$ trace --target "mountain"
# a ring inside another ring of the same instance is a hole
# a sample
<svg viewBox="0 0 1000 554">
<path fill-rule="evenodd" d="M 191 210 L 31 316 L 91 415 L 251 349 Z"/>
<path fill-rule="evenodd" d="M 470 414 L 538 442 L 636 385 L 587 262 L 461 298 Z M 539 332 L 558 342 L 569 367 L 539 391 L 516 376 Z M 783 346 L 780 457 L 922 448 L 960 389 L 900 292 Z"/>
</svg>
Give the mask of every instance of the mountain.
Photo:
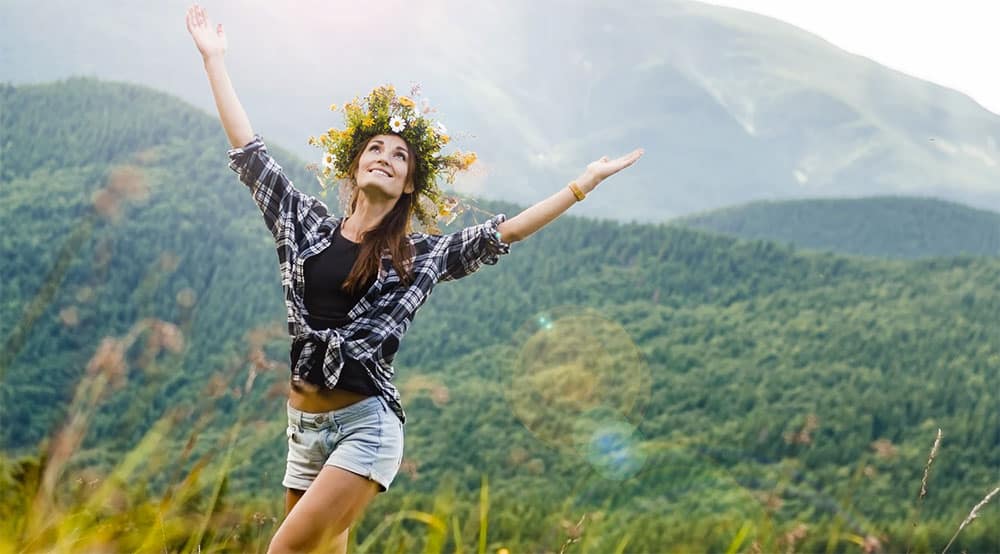
<svg viewBox="0 0 1000 554">
<path fill-rule="evenodd" d="M 746 238 L 780 241 L 809 249 L 890 258 L 916 258 L 963 255 L 1000 256 L 1000 214 L 936 199 L 898 197 L 878 197 L 874 198 L 758 202 L 677 218 L 671 222 L 677 225 Z"/>
<path fill-rule="evenodd" d="M 897 195 L 935 197 L 1000 211 L 1000 118 L 961 93 L 899 73 L 836 47 L 810 33 L 761 15 L 688 1 L 647 0 L 625 3 L 598 0 L 469 4 L 443 0 L 413 4 L 392 0 L 364 9 L 331 9 L 326 1 L 310 0 L 288 5 L 253 0 L 211 7 L 210 16 L 224 24 L 231 44 L 226 64 L 256 131 L 309 161 L 321 156 L 305 139 L 342 123 L 327 107 L 365 93 L 378 83 L 393 82 L 402 90 L 418 81 L 461 148 L 479 152 L 480 171 L 457 184 L 463 193 L 529 206 L 577 177 L 591 160 L 644 147 L 647 153 L 636 165 L 603 184 L 573 213 L 622 221 L 662 222 L 669 218 L 759 200 Z M 15 84 L 47 82 L 79 75 L 141 83 L 180 97 L 212 114 L 215 108 L 200 59 L 184 26 L 184 3 L 77 2 L 52 0 L 8 6 L 0 28 L 0 78 Z M 410 46 L 403 53 L 384 37 L 404 37 Z"/>
<path fill-rule="evenodd" d="M 442 490 L 453 487 L 456 510 L 478 523 L 479 488 L 489 480 L 490 532 L 518 552 L 540 544 L 563 544 L 553 533 L 567 514 L 603 514 L 603 523 L 590 523 L 594 551 L 612 551 L 625 541 L 637 551 L 656 551 L 665 543 L 712 551 L 725 549 L 749 519 L 780 530 L 808 521 L 811 533 L 802 550 L 820 550 L 831 535 L 879 536 L 887 551 L 899 551 L 913 531 L 912 504 L 936 429 L 946 433 L 932 478 L 933 501 L 922 505 L 921 540 L 942 543 L 995 480 L 1000 454 L 995 413 L 1000 337 L 999 258 L 966 256 L 914 261 L 868 259 L 802 252 L 770 241 L 742 240 L 664 224 L 622 223 L 567 214 L 512 248 L 509 255 L 458 282 L 439 284 L 408 332 L 393 363 L 408 417 L 405 469 L 358 533 L 366 537 L 391 512 L 435 509 Z M 117 485 L 131 499 L 153 498 L 191 466 L 204 478 L 226 470 L 222 502 L 279 510 L 289 340 L 273 242 L 246 188 L 227 167 L 226 145 L 213 117 L 163 93 L 134 85 L 75 80 L 51 85 L 3 88 L 6 150 L 0 212 L 6 231 L 0 238 L 0 338 L 5 342 L 0 359 L 0 480 L 19 484 L 8 460 L 35 453 L 60 430 L 57 452 L 73 457 L 56 491 L 93 479 Z M 303 191 L 316 195 L 318 186 L 291 152 L 272 141 L 269 150 Z M 990 552 L 999 546 L 986 525 L 964 530 L 961 548 Z M 517 214 L 524 206 L 481 200 L 484 212 Z M 469 211 L 447 230 L 456 231 L 484 216 Z M 0 513 L 13 513 L 17 499 L 1 495 Z M 385 551 L 400 538 L 383 536 L 372 551 Z M 197 511 L 188 524 L 208 519 Z"/>
</svg>

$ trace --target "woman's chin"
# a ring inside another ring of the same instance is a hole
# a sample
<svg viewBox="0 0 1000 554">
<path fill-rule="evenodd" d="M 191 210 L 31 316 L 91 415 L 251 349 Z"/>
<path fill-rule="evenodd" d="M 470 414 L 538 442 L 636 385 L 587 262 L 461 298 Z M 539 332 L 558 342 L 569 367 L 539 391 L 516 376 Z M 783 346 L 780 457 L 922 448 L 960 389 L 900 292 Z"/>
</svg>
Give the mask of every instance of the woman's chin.
<svg viewBox="0 0 1000 554">
<path fill-rule="evenodd" d="M 380 184 L 369 180 L 364 181 L 360 182 L 359 181 L 358 186 L 360 190 L 368 192 L 384 192 L 384 191 Z"/>
<path fill-rule="evenodd" d="M 357 185 L 361 192 L 369 196 L 384 197 L 390 197 L 394 196 L 390 188 L 389 183 L 380 183 L 373 181 L 363 181 Z"/>
</svg>

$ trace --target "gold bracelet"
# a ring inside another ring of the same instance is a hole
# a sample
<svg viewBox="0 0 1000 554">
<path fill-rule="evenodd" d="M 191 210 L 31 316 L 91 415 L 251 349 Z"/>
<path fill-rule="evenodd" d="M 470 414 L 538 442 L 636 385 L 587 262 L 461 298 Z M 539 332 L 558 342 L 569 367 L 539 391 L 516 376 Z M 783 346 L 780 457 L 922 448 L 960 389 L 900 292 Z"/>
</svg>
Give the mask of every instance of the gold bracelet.
<svg viewBox="0 0 1000 554">
<path fill-rule="evenodd" d="M 575 182 L 570 182 L 568 186 L 573 193 L 576 198 L 578 202 L 583 200 L 586 195 L 578 186 Z"/>
</svg>

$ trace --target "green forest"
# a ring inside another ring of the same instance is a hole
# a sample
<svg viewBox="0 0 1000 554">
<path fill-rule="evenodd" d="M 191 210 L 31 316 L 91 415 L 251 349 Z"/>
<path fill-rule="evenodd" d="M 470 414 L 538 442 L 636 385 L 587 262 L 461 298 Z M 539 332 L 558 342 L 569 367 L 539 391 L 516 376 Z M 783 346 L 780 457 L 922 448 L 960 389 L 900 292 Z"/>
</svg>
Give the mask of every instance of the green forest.
<svg viewBox="0 0 1000 554">
<path fill-rule="evenodd" d="M 882 217 L 926 208 L 926 200 L 880 199 L 796 209 L 883 215 L 867 218 L 866 236 L 810 228 L 808 219 L 761 214 L 755 228 L 778 230 L 774 240 L 730 237 L 670 223 L 651 225 L 562 216 L 471 277 L 439 285 L 415 318 L 393 363 L 408 418 L 403 466 L 389 493 L 378 497 L 352 532 L 351 552 L 940 552 L 975 506 L 1000 484 L 1000 266 L 996 237 L 982 237 L 999 215 L 938 204 L 948 218 Z M 85 78 L 45 85 L 3 86 L 0 257 L 0 340 L 0 552 L 109 547 L 116 551 L 262 552 L 282 513 L 288 343 L 275 246 L 247 189 L 227 166 L 227 143 L 217 120 L 181 101 L 148 88 Z M 993 499 L 953 541 L 951 552 L 1000 552 L 1000 501 Z M 269 150 L 301 190 L 318 196 L 319 186 L 302 161 L 270 142 Z M 491 212 L 515 215 L 525 207 L 481 199 L 445 232 L 484 220 Z M 845 242 L 795 245 L 781 239 L 811 234 Z M 935 237 L 923 251 L 901 235 Z M 842 214 L 812 220 L 819 227 L 855 217 Z M 817 252 L 814 247 L 867 256 Z"/>
<path fill-rule="evenodd" d="M 672 222 L 682 226 L 736 236 L 747 239 L 762 239 L 794 244 L 807 249 L 885 258 L 911 259 L 963 255 L 1000 256 L 1000 214 L 938 199 L 903 197 L 871 197 L 865 198 L 757 202 L 678 218 Z"/>
</svg>

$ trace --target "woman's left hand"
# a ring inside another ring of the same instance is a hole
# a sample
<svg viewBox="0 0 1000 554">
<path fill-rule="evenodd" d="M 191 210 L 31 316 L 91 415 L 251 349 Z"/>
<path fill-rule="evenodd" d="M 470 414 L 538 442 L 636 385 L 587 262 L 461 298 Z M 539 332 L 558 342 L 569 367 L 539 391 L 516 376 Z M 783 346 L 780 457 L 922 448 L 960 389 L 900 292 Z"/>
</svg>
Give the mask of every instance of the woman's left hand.
<svg viewBox="0 0 1000 554">
<path fill-rule="evenodd" d="M 591 178 L 593 185 L 591 189 L 597 186 L 599 182 L 627 167 L 631 165 L 643 155 L 645 149 L 639 148 L 625 155 L 614 159 L 610 159 L 606 156 L 588 164 L 585 175 Z"/>
</svg>

